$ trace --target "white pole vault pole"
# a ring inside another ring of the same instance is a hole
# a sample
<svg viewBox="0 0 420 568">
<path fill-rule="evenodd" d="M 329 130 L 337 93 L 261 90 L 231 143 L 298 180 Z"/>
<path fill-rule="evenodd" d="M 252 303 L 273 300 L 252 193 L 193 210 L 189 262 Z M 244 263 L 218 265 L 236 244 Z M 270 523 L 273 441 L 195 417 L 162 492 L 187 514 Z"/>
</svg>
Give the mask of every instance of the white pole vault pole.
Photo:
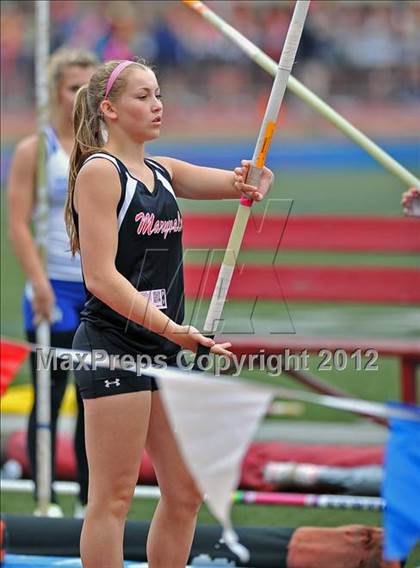
<svg viewBox="0 0 420 568">
<path fill-rule="evenodd" d="M 41 257 L 45 265 L 46 258 L 47 236 L 48 197 L 46 168 L 46 151 L 45 130 L 48 120 L 48 71 L 49 49 L 49 0 L 37 0 L 35 4 L 36 29 L 35 60 L 35 76 L 37 119 L 38 143 L 36 190 L 38 215 L 35 230 Z M 51 464 L 51 384 L 50 369 L 42 368 L 36 371 L 36 453 L 37 473 L 36 477 L 38 500 L 38 508 L 41 514 L 46 516 L 51 499 L 51 481 L 52 477 Z M 49 347 L 51 343 L 50 338 L 50 326 L 48 321 L 44 320 L 37 325 L 36 332 L 36 340 L 39 345 Z"/>
<path fill-rule="evenodd" d="M 277 119 L 288 81 L 298 48 L 309 6 L 309 0 L 297 0 L 291 22 L 286 37 L 269 99 L 254 151 L 250 168 L 247 176 L 246 183 L 258 187 L 260 179 L 276 125 Z M 241 199 L 222 264 L 220 270 L 204 326 L 203 333 L 210 336 L 215 336 L 222 313 L 238 255 L 251 211 L 252 201 L 244 196 Z M 202 353 L 208 353 L 208 349 L 200 346 L 197 352 L 196 366 Z"/>
</svg>

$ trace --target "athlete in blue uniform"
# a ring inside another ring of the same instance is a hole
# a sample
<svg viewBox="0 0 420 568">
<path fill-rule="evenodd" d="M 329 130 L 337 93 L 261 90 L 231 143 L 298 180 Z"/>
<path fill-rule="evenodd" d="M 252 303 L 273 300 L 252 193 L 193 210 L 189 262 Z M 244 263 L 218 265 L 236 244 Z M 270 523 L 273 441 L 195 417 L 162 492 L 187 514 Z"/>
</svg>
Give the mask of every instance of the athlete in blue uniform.
<svg viewBox="0 0 420 568">
<path fill-rule="evenodd" d="M 85 295 L 79 258 L 71 255 L 69 241 L 66 231 L 63 214 L 68 182 L 69 158 L 74 141 L 71 121 L 74 99 L 79 88 L 89 80 L 97 64 L 96 57 L 88 51 L 80 50 L 60 49 L 52 56 L 49 69 L 51 98 L 50 123 L 45 132 L 48 199 L 47 254 L 45 267 L 42 262 L 31 229 L 31 222 L 36 223 L 37 215 L 35 188 L 38 137 L 34 135 L 24 139 L 18 146 L 12 160 L 8 189 L 8 207 L 10 235 L 14 249 L 27 278 L 23 303 L 24 324 L 27 336 L 31 342 L 35 342 L 35 325 L 46 317 L 51 323 L 51 341 L 53 346 L 71 347 L 73 336 L 80 320 L 79 314 L 84 304 Z M 80 491 L 76 514 L 80 515 L 87 500 L 87 465 L 84 441 L 83 407 L 78 394 L 78 417 L 76 425 L 75 444 Z M 57 419 L 67 383 L 68 371 L 58 369 L 51 372 L 51 410 L 52 458 L 54 463 Z M 28 423 L 28 451 L 33 478 L 36 479 L 36 388 L 35 399 Z M 52 492 L 52 504 L 49 511 L 50 516 L 61 516 L 62 512 L 56 501 L 56 495 Z M 35 358 L 31 357 L 33 385 L 35 389 Z"/>
<path fill-rule="evenodd" d="M 73 345 L 78 350 L 105 350 L 108 355 L 147 355 L 172 364 L 181 347 L 195 352 L 199 343 L 211 347 L 212 353 L 230 355 L 229 344 L 217 344 L 190 326 L 182 326 L 184 296 L 182 266 L 182 221 L 176 198 L 209 199 L 238 198 L 242 192 L 255 199 L 261 199 L 271 186 L 273 174 L 265 167 L 259 189 L 244 183 L 248 162 L 233 172 L 196 166 L 171 158 L 144 158 L 144 143 L 158 137 L 162 119 L 162 104 L 155 74 L 146 64 L 130 61 L 111 61 L 99 68 L 76 98 L 74 120 L 76 143 L 72 156 L 66 218 L 73 252 L 80 251 L 88 296 Z M 185 568 L 202 497 L 185 465 L 166 417 L 158 390 L 152 379 L 122 370 L 98 368 L 76 371 L 76 380 L 84 400 L 87 451 L 89 467 L 89 500 L 81 536 L 81 555 L 84 568 L 121 568 L 123 564 L 123 542 L 124 524 L 138 476 L 141 454 L 145 446 L 153 462 L 161 492 L 161 497 L 151 524 L 147 546 L 149 568 Z"/>
</svg>

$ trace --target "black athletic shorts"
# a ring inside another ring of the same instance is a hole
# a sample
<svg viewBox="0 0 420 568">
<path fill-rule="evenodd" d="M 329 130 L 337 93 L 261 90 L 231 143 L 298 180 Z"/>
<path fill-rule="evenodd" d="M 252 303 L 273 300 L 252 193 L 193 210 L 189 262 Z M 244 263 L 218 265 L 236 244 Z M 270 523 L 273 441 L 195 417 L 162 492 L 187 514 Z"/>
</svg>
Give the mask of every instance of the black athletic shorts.
<svg viewBox="0 0 420 568">
<path fill-rule="evenodd" d="M 138 353 L 134 354 L 129 350 L 124 348 L 124 343 L 116 340 L 111 333 L 99 328 L 90 322 L 82 321 L 75 333 L 73 340 L 73 349 L 92 354 L 92 365 L 85 361 L 78 359 L 74 365 L 74 373 L 77 386 L 83 399 L 94 398 L 139 391 L 154 391 L 158 389 L 157 383 L 153 377 L 121 368 L 121 363 L 138 364 L 138 368 L 143 364 L 163 364 L 164 361 L 167 366 L 176 366 L 179 358 L 185 366 L 185 360 L 179 352 L 166 358 L 162 356 L 156 358 L 157 362 L 149 357 Z M 111 368 L 101 366 L 102 354 L 110 355 Z"/>
</svg>

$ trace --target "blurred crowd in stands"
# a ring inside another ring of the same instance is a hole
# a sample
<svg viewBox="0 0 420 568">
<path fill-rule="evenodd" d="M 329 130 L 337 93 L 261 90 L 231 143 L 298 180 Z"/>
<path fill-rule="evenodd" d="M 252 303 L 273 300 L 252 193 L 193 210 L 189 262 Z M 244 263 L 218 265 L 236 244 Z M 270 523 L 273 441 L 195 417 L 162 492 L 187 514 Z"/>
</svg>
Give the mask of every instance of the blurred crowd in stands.
<svg viewBox="0 0 420 568">
<path fill-rule="evenodd" d="M 163 89 L 164 99 L 170 98 L 171 104 L 190 109 L 208 104 L 225 105 L 230 101 L 238 108 L 252 104 L 266 93 L 273 80 L 234 45 L 198 15 L 177 0 L 101 1 L 51 0 L 51 51 L 63 44 L 86 47 L 95 51 L 101 59 L 124 58 L 140 55 L 156 66 Z M 409 104 L 420 100 L 420 1 L 390 0 L 312 0 L 311 6 L 293 74 L 311 89 L 330 102 L 339 100 L 391 102 Z M 1 61 L 3 110 L 19 108 L 34 102 L 34 1 L 2 1 Z M 216 0 L 206 4 L 277 61 L 295 2 L 276 0 Z"/>
</svg>

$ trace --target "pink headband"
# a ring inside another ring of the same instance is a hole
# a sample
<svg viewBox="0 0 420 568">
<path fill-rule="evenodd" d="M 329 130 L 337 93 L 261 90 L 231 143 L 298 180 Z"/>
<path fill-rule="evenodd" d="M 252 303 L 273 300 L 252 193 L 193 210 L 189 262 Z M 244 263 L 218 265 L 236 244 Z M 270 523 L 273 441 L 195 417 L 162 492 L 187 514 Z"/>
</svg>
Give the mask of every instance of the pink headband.
<svg viewBox="0 0 420 568">
<path fill-rule="evenodd" d="M 135 63 L 135 61 L 125 60 L 118 64 L 114 69 L 110 75 L 107 82 L 105 93 L 105 98 L 107 98 L 111 90 L 113 85 L 118 77 L 125 68 L 129 65 Z"/>
</svg>

